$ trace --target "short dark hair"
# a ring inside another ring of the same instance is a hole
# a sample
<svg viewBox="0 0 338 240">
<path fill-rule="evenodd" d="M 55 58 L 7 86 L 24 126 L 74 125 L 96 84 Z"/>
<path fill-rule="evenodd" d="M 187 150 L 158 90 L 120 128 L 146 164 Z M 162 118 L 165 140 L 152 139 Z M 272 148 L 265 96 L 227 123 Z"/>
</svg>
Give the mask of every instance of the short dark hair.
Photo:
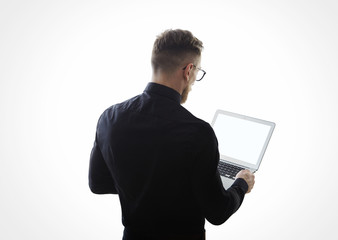
<svg viewBox="0 0 338 240">
<path fill-rule="evenodd" d="M 190 62 L 196 58 L 201 56 L 201 52 L 203 48 L 203 44 L 200 40 L 193 36 L 192 32 L 185 30 L 177 29 L 175 30 L 167 30 L 158 36 L 157 37 L 154 43 L 153 48 L 151 61 L 154 72 L 161 70 L 165 72 L 170 72 L 174 70 L 181 65 L 185 61 L 189 60 Z"/>
</svg>

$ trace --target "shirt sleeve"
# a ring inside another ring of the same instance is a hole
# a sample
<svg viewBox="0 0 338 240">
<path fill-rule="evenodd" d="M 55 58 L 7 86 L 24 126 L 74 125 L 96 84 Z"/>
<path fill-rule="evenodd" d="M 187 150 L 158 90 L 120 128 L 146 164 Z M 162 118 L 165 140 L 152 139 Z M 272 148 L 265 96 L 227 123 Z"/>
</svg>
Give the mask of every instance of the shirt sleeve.
<svg viewBox="0 0 338 240">
<path fill-rule="evenodd" d="M 90 157 L 89 172 L 89 186 L 92 192 L 96 194 L 117 194 L 117 191 L 115 187 L 114 181 L 101 153 L 97 139 L 97 133 L 94 144 L 94 145 L 92 149 Z"/>
<path fill-rule="evenodd" d="M 197 149 L 193 165 L 192 181 L 195 194 L 201 207 L 206 219 L 212 224 L 219 225 L 225 222 L 230 216 L 236 212 L 241 205 L 248 188 L 246 182 L 242 179 L 237 179 L 231 187 L 227 190 L 224 189 L 217 166 L 218 166 L 219 158 L 218 145 L 216 137 L 210 125 L 209 125 L 200 131 L 199 146 Z"/>
</svg>

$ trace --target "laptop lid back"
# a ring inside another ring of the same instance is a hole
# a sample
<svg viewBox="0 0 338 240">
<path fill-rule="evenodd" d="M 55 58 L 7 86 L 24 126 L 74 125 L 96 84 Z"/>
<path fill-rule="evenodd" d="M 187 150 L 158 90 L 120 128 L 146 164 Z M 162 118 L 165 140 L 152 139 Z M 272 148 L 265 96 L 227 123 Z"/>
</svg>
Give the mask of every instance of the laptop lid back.
<svg viewBox="0 0 338 240">
<path fill-rule="evenodd" d="M 219 150 L 221 159 L 252 170 L 254 171 L 258 170 L 264 154 L 272 134 L 275 127 L 275 123 L 255 118 L 242 115 L 221 110 L 217 110 L 215 114 L 211 125 L 212 125 L 218 140 Z"/>
</svg>

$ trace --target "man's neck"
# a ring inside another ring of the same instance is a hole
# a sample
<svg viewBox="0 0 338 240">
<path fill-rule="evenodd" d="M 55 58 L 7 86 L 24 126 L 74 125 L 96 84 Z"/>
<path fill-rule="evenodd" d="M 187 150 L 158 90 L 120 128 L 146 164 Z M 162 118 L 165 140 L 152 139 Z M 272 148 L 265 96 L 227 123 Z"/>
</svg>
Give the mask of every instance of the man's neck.
<svg viewBox="0 0 338 240">
<path fill-rule="evenodd" d="M 182 95 L 184 87 L 183 85 L 183 81 L 175 76 L 174 75 L 170 76 L 163 74 L 153 74 L 152 78 L 152 82 L 166 86 L 175 90 L 181 95 Z"/>
</svg>

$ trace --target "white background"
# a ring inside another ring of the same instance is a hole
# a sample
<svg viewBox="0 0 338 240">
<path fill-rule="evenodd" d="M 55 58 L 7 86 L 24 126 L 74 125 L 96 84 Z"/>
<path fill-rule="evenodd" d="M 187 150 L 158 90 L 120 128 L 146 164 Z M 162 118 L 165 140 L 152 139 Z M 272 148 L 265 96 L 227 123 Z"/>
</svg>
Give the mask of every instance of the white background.
<svg viewBox="0 0 338 240">
<path fill-rule="evenodd" d="M 201 66 L 208 72 L 204 80 L 195 84 L 185 107 L 197 116 L 209 122 L 218 108 L 276 122 L 276 128 L 259 171 L 256 175 L 256 187 L 246 198 L 241 208 L 231 219 L 221 226 L 206 225 L 208 239 L 321 239 L 337 239 L 338 203 L 336 174 L 338 153 L 337 76 L 338 52 L 338 33 L 337 1 L 322 0 L 258 1 L 101 1 L 68 0 L 46 1 L 2 0 L 0 4 L 0 185 L 0 239 L 120 239 L 122 235 L 121 212 L 117 196 L 109 195 L 101 196 L 92 194 L 87 185 L 88 163 L 98 117 L 105 108 L 142 92 L 151 76 L 150 56 L 152 45 L 156 35 L 169 28 L 189 29 L 205 44 Z"/>
</svg>

